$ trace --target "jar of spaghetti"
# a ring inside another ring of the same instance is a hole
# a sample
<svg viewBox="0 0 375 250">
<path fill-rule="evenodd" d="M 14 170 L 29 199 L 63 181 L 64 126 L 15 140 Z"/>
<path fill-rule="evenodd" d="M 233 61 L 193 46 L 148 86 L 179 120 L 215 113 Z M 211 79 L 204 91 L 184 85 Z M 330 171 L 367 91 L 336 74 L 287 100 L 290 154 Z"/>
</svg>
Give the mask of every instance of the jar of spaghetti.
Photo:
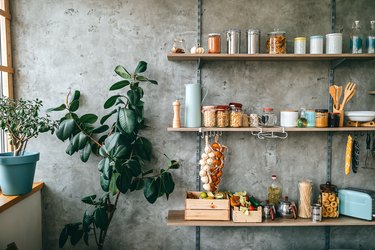
<svg viewBox="0 0 375 250">
<path fill-rule="evenodd" d="M 337 186 L 333 185 L 332 186 L 330 182 L 325 183 L 327 184 L 321 184 L 320 187 L 319 201 L 318 199 L 319 204 L 321 204 L 322 208 L 322 217 L 325 218 L 338 218 L 339 216 L 339 200 L 338 195 Z"/>
<path fill-rule="evenodd" d="M 204 106 L 202 107 L 203 119 L 203 126 L 206 127 L 215 127 L 216 125 L 216 106 Z"/>
<path fill-rule="evenodd" d="M 242 104 L 238 103 L 231 103 L 229 104 L 230 110 L 229 116 L 230 118 L 229 126 L 232 127 L 236 127 L 234 128 L 241 127 L 242 125 Z"/>
<path fill-rule="evenodd" d="M 228 127 L 229 125 L 229 106 L 225 105 L 219 105 L 221 106 L 217 106 L 217 110 L 216 119 L 217 127 Z"/>
<path fill-rule="evenodd" d="M 315 127 L 318 128 L 324 128 L 328 127 L 328 110 L 326 109 L 319 109 L 315 110 Z"/>
<path fill-rule="evenodd" d="M 221 53 L 221 35 L 218 33 L 212 33 L 208 34 L 208 53 L 214 53 L 218 54 Z"/>
<path fill-rule="evenodd" d="M 266 44 L 266 52 L 270 54 L 286 54 L 286 32 L 284 31 L 274 30 L 276 31 L 270 32 L 269 31 L 268 36 Z"/>
</svg>

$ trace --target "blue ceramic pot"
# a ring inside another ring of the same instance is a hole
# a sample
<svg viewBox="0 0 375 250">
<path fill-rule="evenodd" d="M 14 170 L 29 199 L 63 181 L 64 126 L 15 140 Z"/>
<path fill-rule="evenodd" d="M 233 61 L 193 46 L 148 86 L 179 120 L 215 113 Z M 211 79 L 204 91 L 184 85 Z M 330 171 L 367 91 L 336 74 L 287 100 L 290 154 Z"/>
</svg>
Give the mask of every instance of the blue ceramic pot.
<svg viewBox="0 0 375 250">
<path fill-rule="evenodd" d="M 18 156 L 14 157 L 12 152 L 5 153 L 0 153 L 0 186 L 4 195 L 20 195 L 25 194 L 31 191 L 33 183 L 35 171 L 36 163 L 39 159 L 39 153 L 31 152 L 25 152 L 23 156 Z"/>
</svg>

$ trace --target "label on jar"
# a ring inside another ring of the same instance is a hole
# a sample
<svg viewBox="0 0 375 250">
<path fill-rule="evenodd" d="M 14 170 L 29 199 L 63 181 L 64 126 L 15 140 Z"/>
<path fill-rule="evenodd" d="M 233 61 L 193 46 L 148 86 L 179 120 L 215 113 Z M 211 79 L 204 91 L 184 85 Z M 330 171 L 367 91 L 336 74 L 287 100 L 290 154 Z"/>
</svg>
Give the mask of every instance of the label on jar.
<svg viewBox="0 0 375 250">
<path fill-rule="evenodd" d="M 358 36 L 353 36 L 350 40 L 350 48 L 353 54 L 354 53 L 362 53 L 362 39 Z"/>
<path fill-rule="evenodd" d="M 366 46 L 368 50 L 368 53 L 371 54 L 375 53 L 375 36 L 368 36 L 366 40 Z"/>
</svg>

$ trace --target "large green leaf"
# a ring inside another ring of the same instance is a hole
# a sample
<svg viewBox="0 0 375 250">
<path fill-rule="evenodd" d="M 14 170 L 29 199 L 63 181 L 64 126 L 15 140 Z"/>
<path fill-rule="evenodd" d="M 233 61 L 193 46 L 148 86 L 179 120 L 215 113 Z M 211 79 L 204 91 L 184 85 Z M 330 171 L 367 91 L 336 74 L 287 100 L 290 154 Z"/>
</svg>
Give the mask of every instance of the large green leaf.
<svg viewBox="0 0 375 250">
<path fill-rule="evenodd" d="M 91 142 L 87 142 L 85 146 L 80 152 L 80 157 L 83 162 L 87 162 L 91 153 L 92 147 L 90 143 Z"/>
<path fill-rule="evenodd" d="M 70 238 L 70 241 L 73 246 L 77 244 L 81 239 L 83 235 L 83 230 L 81 229 L 80 229 L 73 231 L 73 232 Z"/>
<path fill-rule="evenodd" d="M 136 78 L 137 80 L 145 82 L 143 81 L 146 81 L 156 85 L 159 83 L 155 80 L 152 80 L 140 75 L 137 75 Z"/>
<path fill-rule="evenodd" d="M 127 108 L 121 108 L 118 113 L 118 122 L 120 126 L 125 132 L 129 134 L 133 132 L 136 126 L 136 116 L 134 111 Z"/>
<path fill-rule="evenodd" d="M 105 143 L 106 150 L 109 152 L 118 144 L 119 140 L 121 134 L 118 132 L 111 134 L 110 136 L 106 138 Z"/>
<path fill-rule="evenodd" d="M 86 145 L 88 138 L 83 132 L 79 132 L 73 137 L 72 142 L 74 150 L 76 150 L 76 151 L 84 148 Z"/>
<path fill-rule="evenodd" d="M 140 95 L 138 91 L 134 90 L 128 90 L 127 95 L 131 104 L 135 106 L 137 106 L 137 105 L 140 100 Z"/>
<path fill-rule="evenodd" d="M 161 180 L 160 180 L 164 191 L 168 200 L 169 197 L 169 193 L 170 195 L 174 190 L 175 184 L 173 180 L 172 175 L 168 172 L 163 172 L 163 174 L 161 176 Z"/>
<path fill-rule="evenodd" d="M 66 105 L 65 104 L 61 104 L 60 106 L 53 108 L 47 109 L 47 112 L 56 111 L 61 111 L 66 109 Z"/>
<path fill-rule="evenodd" d="M 145 178 L 144 183 L 144 195 L 148 202 L 149 202 L 152 204 L 157 200 L 159 191 L 158 190 L 158 184 L 156 181 L 156 179 L 149 177 L 150 178 Z"/>
<path fill-rule="evenodd" d="M 129 169 L 127 167 L 123 167 L 125 168 L 122 168 L 122 172 L 121 172 L 119 177 L 117 179 L 116 183 L 117 187 L 120 191 L 122 193 L 126 193 L 129 188 L 130 188 L 132 179 L 132 176 Z"/>
<path fill-rule="evenodd" d="M 135 142 L 135 149 L 137 153 L 142 159 L 147 160 L 151 160 L 152 154 L 152 146 L 151 142 L 147 139 L 143 137 L 139 137 Z"/>
<path fill-rule="evenodd" d="M 112 97 L 108 98 L 104 104 L 104 108 L 107 109 L 113 106 L 114 105 L 115 105 L 117 98 L 121 96 L 119 95 L 113 95 L 115 96 L 110 96 Z"/>
<path fill-rule="evenodd" d="M 89 236 L 88 232 L 84 232 L 83 238 L 86 245 L 88 246 L 89 245 L 88 240 Z"/>
<path fill-rule="evenodd" d="M 130 187 L 130 191 L 140 190 L 143 189 L 144 185 L 144 183 L 143 179 L 139 178 L 134 178 L 132 182 Z"/>
<path fill-rule="evenodd" d="M 73 100 L 69 105 L 69 110 L 70 112 L 74 112 L 78 110 L 79 106 L 79 100 Z"/>
<path fill-rule="evenodd" d="M 76 101 L 80 99 L 80 91 L 76 90 L 75 90 L 71 96 L 70 98 L 69 105 L 74 101 Z"/>
<path fill-rule="evenodd" d="M 107 228 L 108 224 L 108 216 L 104 207 L 100 207 L 96 209 L 95 208 L 94 215 L 94 221 L 96 226 L 101 229 L 104 230 Z"/>
<path fill-rule="evenodd" d="M 119 158 L 124 158 L 129 154 L 129 150 L 126 146 L 122 145 L 118 145 L 120 146 L 116 147 L 115 153 L 113 155 L 114 157 Z"/>
<path fill-rule="evenodd" d="M 90 226 L 93 221 L 93 217 L 86 212 L 88 211 L 85 211 L 84 214 L 82 222 L 83 231 L 85 232 L 89 232 L 90 230 Z"/>
<path fill-rule="evenodd" d="M 102 125 L 98 127 L 93 130 L 92 129 L 92 133 L 97 134 L 102 133 L 108 130 L 109 128 L 109 126 L 107 125 Z"/>
<path fill-rule="evenodd" d="M 132 176 L 136 177 L 140 175 L 142 171 L 141 170 L 141 166 L 137 160 L 133 159 L 126 161 L 126 164 L 128 167 L 132 175 Z"/>
<path fill-rule="evenodd" d="M 111 195 L 115 195 L 118 191 L 117 184 L 117 178 L 121 175 L 118 173 L 113 173 L 110 184 L 109 188 L 109 192 L 113 194 Z"/>
<path fill-rule="evenodd" d="M 103 172 L 103 176 L 106 180 L 110 180 L 112 176 L 113 170 L 112 166 L 110 162 L 110 161 L 106 161 L 106 165 L 105 163 L 104 168 L 102 174 Z M 109 162 L 109 164 L 107 163 Z"/>
<path fill-rule="evenodd" d="M 125 87 L 131 83 L 127 80 L 123 80 L 118 82 L 117 82 L 113 84 L 110 88 L 111 91 L 120 89 Z"/>
<path fill-rule="evenodd" d="M 71 156 L 72 155 L 77 151 L 74 146 L 73 147 L 72 141 L 70 141 L 68 147 L 66 149 L 66 153 Z"/>
<path fill-rule="evenodd" d="M 103 172 L 105 164 L 108 164 L 109 166 L 109 158 L 105 158 L 101 160 L 98 164 L 98 168 L 99 172 Z"/>
<path fill-rule="evenodd" d="M 116 108 L 115 110 L 112 111 L 108 114 L 103 116 L 100 121 L 100 124 L 104 124 L 113 114 L 117 112 Z"/>
<path fill-rule="evenodd" d="M 110 182 L 109 180 L 104 178 L 103 174 L 100 174 L 100 184 L 102 188 L 103 191 L 108 192 L 109 190 L 109 186 Z"/>
<path fill-rule="evenodd" d="M 145 72 L 147 69 L 147 62 L 143 61 L 140 61 L 137 66 L 135 70 L 135 74 L 137 74 Z"/>
<path fill-rule="evenodd" d="M 131 79 L 131 75 L 130 74 L 123 66 L 119 65 L 117 66 L 116 67 L 114 71 L 117 73 L 115 74 L 117 74 L 121 77 L 125 79 Z"/>
<path fill-rule="evenodd" d="M 81 199 L 81 201 L 87 204 L 93 205 L 95 204 L 95 200 L 97 196 L 95 195 L 89 195 L 91 196 L 87 196 Z"/>
<path fill-rule="evenodd" d="M 73 132 L 75 128 L 75 123 L 73 119 L 67 119 L 65 120 L 64 120 L 60 123 L 59 127 L 56 132 L 56 136 L 61 140 L 64 141 L 70 137 Z"/>
<path fill-rule="evenodd" d="M 80 122 L 83 123 L 87 123 L 92 124 L 96 122 L 98 118 L 98 116 L 94 114 L 87 114 L 83 115 L 80 119 Z"/>
<path fill-rule="evenodd" d="M 59 241 L 59 247 L 62 248 L 65 244 L 67 240 L 69 235 L 68 234 L 67 226 L 65 226 L 61 232 L 60 234 Z"/>
</svg>

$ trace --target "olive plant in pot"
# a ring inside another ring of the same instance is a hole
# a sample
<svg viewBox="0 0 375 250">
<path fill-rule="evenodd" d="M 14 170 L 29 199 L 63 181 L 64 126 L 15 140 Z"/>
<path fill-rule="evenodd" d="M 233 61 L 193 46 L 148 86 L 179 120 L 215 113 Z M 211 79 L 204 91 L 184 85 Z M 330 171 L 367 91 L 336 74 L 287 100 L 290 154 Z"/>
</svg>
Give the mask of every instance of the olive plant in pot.
<svg viewBox="0 0 375 250">
<path fill-rule="evenodd" d="M 125 195 L 130 192 L 143 190 L 143 194 L 148 202 L 153 203 L 160 197 L 165 195 L 167 199 L 174 189 L 175 185 L 170 170 L 179 168 L 179 163 L 166 157 L 166 167 L 155 169 L 155 165 L 150 168 L 150 162 L 153 156 L 152 151 L 152 143 L 142 135 L 142 131 L 146 128 L 144 114 L 143 90 L 140 84 L 147 83 L 158 85 L 157 81 L 149 79 L 141 74 L 147 70 L 147 62 L 139 61 L 134 73 L 130 74 L 123 66 L 116 66 L 115 71 L 122 79 L 111 86 L 109 90 L 117 92 L 104 102 L 104 108 L 113 110 L 99 119 L 98 115 L 91 113 L 81 115 L 77 114 L 80 104 L 80 91 L 75 91 L 67 96 L 65 103 L 49 110 L 54 111 L 66 111 L 59 121 L 60 123 L 55 135 L 62 141 L 70 141 L 65 152 L 70 155 L 79 152 L 80 158 L 83 162 L 87 161 L 92 153 L 99 155 L 98 169 L 100 177 L 99 183 L 103 191 L 101 195 L 93 194 L 82 198 L 82 202 L 88 205 L 89 209 L 85 211 L 80 222 L 66 224 L 59 237 L 59 246 L 63 247 L 70 237 L 70 244 L 75 245 L 83 238 L 85 244 L 89 245 L 89 236 L 94 237 L 98 249 L 103 249 L 105 240 L 112 220 L 121 220 L 115 214 L 120 195 Z M 126 93 L 123 88 L 127 89 Z"/>
<path fill-rule="evenodd" d="M 0 97 L 0 129 L 4 130 L 8 135 L 10 146 L 11 144 L 14 152 L 0 153 L 0 184 L 3 194 L 8 195 L 18 195 L 25 194 L 31 191 L 35 173 L 36 163 L 39 159 L 39 152 L 25 152 L 27 144 L 30 139 L 38 137 L 39 134 L 49 131 L 53 133 L 58 124 L 50 119 L 48 115 L 44 117 L 40 115 L 40 110 L 42 106 L 42 101 L 37 99 L 33 100 L 14 100 L 7 97 Z"/>
</svg>

